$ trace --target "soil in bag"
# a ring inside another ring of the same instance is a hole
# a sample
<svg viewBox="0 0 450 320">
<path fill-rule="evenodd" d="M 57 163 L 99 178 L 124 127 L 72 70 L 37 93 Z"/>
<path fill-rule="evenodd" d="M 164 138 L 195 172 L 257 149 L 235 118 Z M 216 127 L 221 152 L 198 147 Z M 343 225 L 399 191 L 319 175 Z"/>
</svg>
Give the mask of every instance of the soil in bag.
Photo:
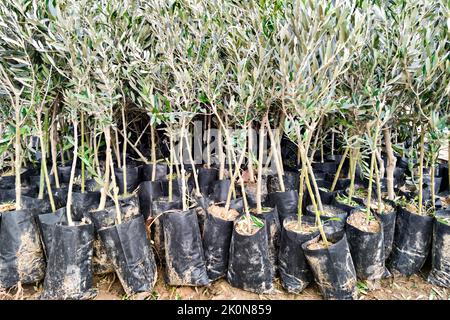
<svg viewBox="0 0 450 320">
<path fill-rule="evenodd" d="M 296 216 L 297 212 L 298 200 L 298 191 L 294 190 L 283 192 L 276 192 L 269 194 L 269 199 L 268 203 L 272 206 L 276 207 L 278 212 L 280 223 L 282 223 L 285 218 L 292 216 Z"/>
<path fill-rule="evenodd" d="M 330 191 L 332 184 L 331 182 L 324 180 L 319 180 L 318 179 L 317 184 L 319 188 L 319 191 L 322 203 L 328 205 L 332 203 L 337 191 L 333 191 L 333 192 Z M 309 199 L 309 195 L 308 193 L 308 197 Z"/>
<path fill-rule="evenodd" d="M 255 182 L 246 182 L 245 188 L 245 192 L 247 200 L 249 206 L 256 206 L 256 201 L 257 183 Z M 267 184 L 266 182 L 267 180 L 265 176 L 263 176 L 261 184 L 261 201 L 264 202 L 267 200 L 268 194 Z M 240 186 L 236 188 L 237 194 L 241 197 L 243 193 Z"/>
<path fill-rule="evenodd" d="M 357 277 L 363 280 L 375 280 L 380 279 L 389 274 L 388 273 L 385 267 L 385 257 L 383 231 L 380 221 L 373 217 L 367 221 L 366 214 L 359 209 L 355 209 L 349 216 L 346 221 L 346 234 Z"/>
<path fill-rule="evenodd" d="M 112 206 L 100 211 L 92 210 L 85 213 L 83 220 L 94 225 L 93 257 L 92 258 L 93 270 L 94 274 L 99 275 L 107 274 L 114 272 L 114 268 L 111 262 L 108 257 L 104 246 L 97 231 L 102 228 L 114 225 L 116 211 L 114 206 Z"/>
<path fill-rule="evenodd" d="M 428 255 L 431 246 L 433 223 L 434 219 L 430 216 L 424 216 L 413 213 L 399 205 L 397 212 L 396 226 L 394 240 L 391 255 L 388 264 L 390 271 L 395 275 L 400 275 L 409 276 L 419 271 L 424 264 Z"/>
<path fill-rule="evenodd" d="M 83 193 L 79 192 L 72 192 L 72 217 L 74 221 L 81 221 L 85 213 L 94 209 L 98 207 L 100 200 L 101 196 L 101 192 L 87 192 Z"/>
<path fill-rule="evenodd" d="M 0 231 L 0 289 L 10 288 L 20 283 L 25 284 L 29 284 L 37 282 L 43 279 L 45 274 L 45 262 L 44 253 L 41 245 L 38 227 L 31 211 L 26 209 L 2 212 Z"/>
<path fill-rule="evenodd" d="M 119 193 L 122 194 L 127 193 L 132 193 L 138 186 L 140 181 L 139 178 L 139 167 L 127 166 L 126 169 L 126 189 L 125 191 L 124 184 L 124 180 L 123 169 L 121 168 L 115 168 L 115 175 L 119 189 Z"/>
<path fill-rule="evenodd" d="M 120 281 L 125 291 L 128 295 L 133 295 L 139 293 L 151 293 L 156 282 L 157 278 L 157 273 L 155 260 L 145 228 L 144 218 L 140 215 L 122 223 L 98 230 L 98 232 L 103 244 L 109 259 L 112 263 Z"/>
<path fill-rule="evenodd" d="M 273 280 L 274 276 L 269 257 L 268 240 L 266 229 L 263 220 L 252 218 L 250 224 L 243 215 L 235 222 L 230 247 L 228 271 L 227 272 L 227 281 L 234 287 L 260 294 L 271 293 L 273 290 Z"/>
<path fill-rule="evenodd" d="M 181 178 L 176 178 L 172 180 L 172 196 L 174 197 L 181 198 L 182 190 L 182 182 Z M 167 180 L 161 180 L 161 186 L 164 198 L 169 196 L 169 181 Z M 188 184 L 188 191 L 189 193 L 193 190 L 193 186 L 192 184 Z"/>
<path fill-rule="evenodd" d="M 62 300 L 80 300 L 89 299 L 95 297 L 96 291 L 92 288 L 93 284 L 92 259 L 93 251 L 94 225 L 75 222 L 75 226 L 69 226 L 64 223 L 59 223 L 55 225 L 48 263 L 44 283 L 44 290 L 41 299 Z"/>
<path fill-rule="evenodd" d="M 207 285 L 209 281 L 206 269 L 201 237 L 197 215 L 195 209 L 184 211 L 168 211 L 164 213 L 163 218 L 164 241 L 165 247 L 165 261 L 166 265 L 165 272 L 165 277 L 167 284 L 174 286 L 182 285 L 195 286 L 200 286 Z"/>
<path fill-rule="evenodd" d="M 297 294 L 304 290 L 313 279 L 313 275 L 310 269 L 303 252 L 302 244 L 312 239 L 318 235 L 318 230 L 314 225 L 315 218 L 309 217 L 303 217 L 301 229 L 298 226 L 298 218 L 294 217 L 289 217 L 284 220 L 281 235 L 279 254 L 279 268 L 281 283 L 282 285 L 288 292 Z"/>
<path fill-rule="evenodd" d="M 328 247 L 325 246 L 324 242 L 317 237 L 303 244 L 302 247 L 306 258 L 314 276 L 315 282 L 317 283 L 322 294 L 325 299 L 342 300 L 348 300 L 355 299 L 357 295 L 357 291 L 356 286 L 357 282 L 356 273 L 345 234 L 340 240 L 334 243 L 330 242 Z"/>
<path fill-rule="evenodd" d="M 450 213 L 447 211 L 437 211 L 435 217 L 433 234 L 432 253 L 432 267 L 427 279 L 429 283 L 447 288 L 450 288 Z"/>
<path fill-rule="evenodd" d="M 229 251 L 234 221 L 239 215 L 239 210 L 234 209 L 232 205 L 228 211 L 222 206 L 213 204 L 208 208 L 208 212 L 205 223 L 203 233 L 203 244 L 206 266 L 207 273 L 210 280 L 213 281 L 226 276 L 228 265 Z"/>
<path fill-rule="evenodd" d="M 198 179 L 200 190 L 200 191 L 203 195 L 208 196 L 212 193 L 214 184 L 218 177 L 218 170 L 215 168 L 199 168 L 198 171 Z"/>
<path fill-rule="evenodd" d="M 195 209 L 199 223 L 200 233 L 203 234 L 204 226 L 206 220 L 208 208 L 210 204 L 212 204 L 211 200 L 207 197 L 203 195 L 199 195 L 201 196 L 194 196 L 196 204 Z"/>
<path fill-rule="evenodd" d="M 345 226 L 346 220 L 348 215 L 346 211 L 340 208 L 333 205 L 323 205 L 323 210 L 320 215 L 320 219 L 324 222 L 324 230 L 328 238 L 332 241 L 336 241 L 340 240 L 343 236 L 345 232 Z M 311 217 L 316 217 L 314 210 L 313 205 L 308 205 L 306 208 L 305 215 Z"/>
<path fill-rule="evenodd" d="M 385 255 L 385 260 L 387 260 L 392 250 L 392 246 L 394 238 L 395 230 L 395 224 L 397 212 L 396 206 L 394 202 L 389 200 L 383 200 L 383 209 L 379 213 L 375 202 L 373 209 L 375 209 L 375 216 L 379 219 L 382 224 L 384 241 Z M 371 201 L 376 202 L 375 199 Z"/>
<path fill-rule="evenodd" d="M 139 195 L 140 212 L 144 217 L 145 220 L 152 216 L 152 204 L 153 200 L 158 198 L 162 196 L 161 182 L 157 181 L 143 181 L 139 186 L 138 197 Z"/>
<path fill-rule="evenodd" d="M 287 191 L 294 190 L 298 190 L 299 184 L 299 173 L 296 171 L 285 171 L 284 175 L 283 176 L 283 181 L 285 186 L 285 190 Z M 280 191 L 280 186 L 279 179 L 278 175 L 269 175 L 267 178 L 267 189 L 268 193 L 275 193 L 279 191 Z"/>
<path fill-rule="evenodd" d="M 59 166 L 58 169 L 58 171 L 60 183 L 67 184 L 70 182 L 70 178 L 72 167 L 70 166 Z M 81 171 L 78 167 L 75 172 L 75 177 L 79 176 L 81 173 Z"/>
<path fill-rule="evenodd" d="M 152 239 L 158 261 L 163 264 L 165 261 L 165 247 L 164 243 L 163 216 L 166 211 L 175 210 L 179 210 L 183 207 L 180 199 L 175 199 L 169 202 L 167 198 L 160 198 L 152 202 L 152 212 L 153 216 L 147 220 L 147 229 L 149 229 L 150 237 Z"/>
<path fill-rule="evenodd" d="M 274 276 L 276 275 L 278 268 L 278 259 L 279 245 L 281 230 L 280 221 L 277 208 L 263 207 L 260 215 L 256 213 L 255 209 L 252 210 L 252 214 L 264 220 L 267 233 L 269 256 L 269 258 Z"/>
<path fill-rule="evenodd" d="M 67 219 L 66 214 L 66 208 L 62 208 L 53 213 L 42 214 L 37 217 L 42 242 L 45 255 L 47 259 L 49 258 L 55 225 L 62 222 L 66 223 Z"/>
</svg>

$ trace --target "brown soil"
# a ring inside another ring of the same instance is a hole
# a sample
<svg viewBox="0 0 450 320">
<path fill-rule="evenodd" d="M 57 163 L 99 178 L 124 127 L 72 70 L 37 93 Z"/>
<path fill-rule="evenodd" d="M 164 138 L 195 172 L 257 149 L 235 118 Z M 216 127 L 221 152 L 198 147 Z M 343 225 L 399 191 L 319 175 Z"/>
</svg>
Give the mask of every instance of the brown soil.
<svg viewBox="0 0 450 320">
<path fill-rule="evenodd" d="M 316 250 L 328 248 L 323 240 L 318 240 L 320 241 L 314 242 L 309 244 L 307 248 L 310 250 Z M 330 245 L 333 244 L 332 242 L 328 240 L 328 244 Z"/>
<path fill-rule="evenodd" d="M 357 211 L 350 215 L 350 216 L 347 220 L 348 223 L 353 226 L 363 231 L 367 232 L 376 233 L 380 232 L 381 228 L 380 224 L 377 220 L 373 219 L 374 220 L 368 220 L 365 213 L 361 211 Z"/>
<path fill-rule="evenodd" d="M 339 211 L 339 213 L 343 213 L 345 212 L 336 207 L 327 205 L 323 205 L 323 211 L 321 213 L 322 216 L 329 217 L 334 217 L 336 215 L 336 211 Z"/>
<path fill-rule="evenodd" d="M 158 280 L 152 294 L 147 296 L 146 299 L 153 300 L 234 300 L 238 299 L 249 300 L 321 300 L 322 298 L 316 285 L 312 284 L 299 294 L 291 294 L 286 292 L 282 287 L 278 279 L 276 279 L 274 285 L 275 289 L 273 294 L 265 295 L 260 295 L 231 287 L 224 278 L 214 282 L 208 287 L 183 287 L 169 286 L 164 283 L 162 270 L 158 270 Z M 426 282 L 423 274 L 419 274 L 408 277 L 399 277 L 381 280 L 375 290 L 369 290 L 359 289 L 358 300 L 446 300 L 450 299 L 450 289 L 447 289 L 432 285 Z M 98 289 L 98 294 L 94 300 L 129 300 L 116 276 L 113 273 L 98 277 L 94 277 L 94 287 Z M 42 283 L 35 285 L 23 285 L 23 293 L 18 297 L 27 300 L 36 300 L 42 291 Z M 5 292 L 0 292 L 0 300 L 7 300 L 16 299 L 17 290 L 15 289 Z"/>
<path fill-rule="evenodd" d="M 379 201 L 373 200 L 371 202 L 371 209 L 375 210 L 379 213 L 382 214 L 386 214 L 390 213 L 394 211 L 394 208 L 389 204 L 385 202 L 382 202 L 381 207 L 382 208 L 379 208 L 380 206 L 378 202 Z"/>
<path fill-rule="evenodd" d="M 286 229 L 287 230 L 301 234 L 309 234 L 314 232 L 318 229 L 317 228 L 316 226 L 312 226 L 308 224 L 302 223 L 301 227 L 301 231 L 299 227 L 298 221 L 294 220 L 295 221 L 291 221 L 284 223 L 285 230 Z"/>
<path fill-rule="evenodd" d="M 0 213 L 11 211 L 15 210 L 15 203 L 11 202 L 10 203 L 6 203 L 0 204 Z"/>
<path fill-rule="evenodd" d="M 444 197 L 440 197 L 440 198 L 442 202 L 443 207 L 449 207 L 450 205 L 450 195 L 448 195 Z"/>
<path fill-rule="evenodd" d="M 213 205 L 208 208 L 208 212 L 214 216 L 224 220 L 230 221 L 234 221 L 239 215 L 239 212 L 234 209 L 229 209 L 227 213 L 224 207 L 222 207 L 215 205 Z"/>
<path fill-rule="evenodd" d="M 409 203 L 405 205 L 406 210 L 407 210 L 412 213 L 417 214 L 418 214 L 418 208 L 413 204 Z"/>
<path fill-rule="evenodd" d="M 252 221 L 247 219 L 248 218 L 243 217 L 243 218 L 238 220 L 236 223 L 236 232 L 237 232 L 242 235 L 247 236 L 253 235 L 257 233 L 261 228 L 254 225 Z"/>
</svg>

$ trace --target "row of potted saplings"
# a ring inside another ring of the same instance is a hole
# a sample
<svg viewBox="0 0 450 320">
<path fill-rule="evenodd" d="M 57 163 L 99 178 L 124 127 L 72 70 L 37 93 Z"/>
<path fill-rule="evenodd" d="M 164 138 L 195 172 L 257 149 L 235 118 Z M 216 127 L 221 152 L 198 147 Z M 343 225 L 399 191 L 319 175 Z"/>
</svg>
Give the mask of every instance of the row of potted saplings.
<svg viewBox="0 0 450 320">
<path fill-rule="evenodd" d="M 226 180 L 215 168 L 181 167 L 181 173 L 188 168 L 191 173 L 187 181 L 173 172 L 173 167 L 160 164 L 135 166 L 128 166 L 126 170 L 116 169 L 112 179 L 118 190 L 105 201 L 95 180 L 86 180 L 84 190 L 76 185 L 70 192 L 64 187 L 79 171 L 63 167 L 52 181 L 60 180 L 52 192 L 58 210 L 53 214 L 45 197 L 36 196 L 35 187 L 39 177 L 30 170 L 23 174 L 22 210 L 7 212 L 7 204 L 14 200 L 14 190 L 9 189 L 14 182 L 8 176 L 0 179 L 2 211 L 0 223 L 0 288 L 7 289 L 22 284 L 37 282 L 45 278 L 42 299 L 84 299 L 94 297 L 92 275 L 116 272 L 126 293 L 131 296 L 142 293 L 151 293 L 157 278 L 156 261 L 162 262 L 166 283 L 176 286 L 202 286 L 225 276 L 232 286 L 258 293 L 271 293 L 274 279 L 279 274 L 284 289 L 299 294 L 314 278 L 325 298 L 343 299 L 356 297 L 356 279 L 375 280 L 391 275 L 386 266 L 393 274 L 411 275 L 421 270 L 433 243 L 433 267 L 428 278 L 430 282 L 449 287 L 447 268 L 449 259 L 445 244 L 449 229 L 446 210 L 437 211 L 435 216 L 419 215 L 396 203 L 380 199 L 384 192 L 382 181 L 379 176 L 373 189 L 371 180 L 360 178 L 355 160 L 348 162 L 347 153 L 322 163 L 313 163 L 314 177 L 304 167 L 298 172 L 285 171 L 282 175 L 267 176 L 257 180 L 263 184 L 254 188 L 249 181 L 245 187 L 238 165 Z M 396 186 L 402 185 L 405 168 L 400 165 L 396 170 Z M 155 259 L 149 240 L 153 240 L 156 255 Z M 67 215 L 68 201 L 71 209 Z M 238 177 L 240 184 L 235 186 Z"/>
</svg>

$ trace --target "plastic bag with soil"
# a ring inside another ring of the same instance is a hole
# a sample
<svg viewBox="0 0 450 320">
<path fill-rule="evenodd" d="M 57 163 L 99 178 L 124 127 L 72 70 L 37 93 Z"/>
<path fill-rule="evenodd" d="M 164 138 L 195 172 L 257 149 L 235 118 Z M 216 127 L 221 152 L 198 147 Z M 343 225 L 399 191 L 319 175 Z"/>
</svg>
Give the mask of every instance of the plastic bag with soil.
<svg viewBox="0 0 450 320">
<path fill-rule="evenodd" d="M 139 167 L 139 172 L 141 182 L 142 181 L 152 181 L 153 164 L 143 164 L 143 165 Z M 168 167 L 166 164 L 161 164 L 157 163 L 156 166 L 156 171 L 155 180 L 165 179 L 167 175 Z"/>
<path fill-rule="evenodd" d="M 145 224 L 143 216 L 139 216 L 132 219 L 113 226 L 101 229 L 98 232 L 103 244 L 109 259 L 112 263 L 120 281 L 126 293 L 130 295 L 143 292 L 147 292 L 151 293 L 156 282 L 157 276 L 156 264 L 145 229 Z"/>
<path fill-rule="evenodd" d="M 303 252 L 302 244 L 314 238 L 318 235 L 317 229 L 308 229 L 301 232 L 296 230 L 297 224 L 297 219 L 294 217 L 289 217 L 284 220 L 281 235 L 279 254 L 279 267 L 281 283 L 282 285 L 288 292 L 297 294 L 304 290 L 313 279 L 313 276 Z M 311 217 L 303 217 L 302 224 L 312 227 L 314 224 L 315 219 Z"/>
<path fill-rule="evenodd" d="M 200 190 L 200 191 L 203 195 L 208 196 L 212 193 L 214 185 L 214 182 L 217 180 L 218 176 L 218 170 L 215 168 L 199 168 L 198 171 L 198 179 Z"/>
<path fill-rule="evenodd" d="M 93 255 L 92 257 L 93 271 L 95 275 L 101 275 L 110 273 L 114 272 L 114 268 L 111 262 L 108 257 L 104 246 L 98 234 L 98 230 L 104 227 L 110 226 L 114 224 L 115 214 L 115 207 L 109 207 L 104 210 L 100 211 L 90 211 L 85 213 L 84 218 L 85 221 L 94 225 Z"/>
<path fill-rule="evenodd" d="M 219 202 L 226 201 L 227 199 L 229 190 L 231 185 L 231 181 L 229 179 L 225 179 L 223 180 L 218 180 L 214 181 L 213 185 L 212 198 L 214 202 Z"/>
<path fill-rule="evenodd" d="M 345 233 L 345 226 L 348 213 L 344 210 L 340 208 L 333 205 L 323 205 L 324 212 L 321 213 L 320 218 L 324 223 L 324 230 L 327 237 L 332 241 L 337 241 L 341 239 Z M 305 215 L 311 217 L 316 217 L 314 210 L 313 205 L 308 205 L 306 208 Z"/>
<path fill-rule="evenodd" d="M 165 250 L 166 271 L 165 276 L 166 282 L 170 285 L 176 286 L 180 285 L 199 286 L 207 285 L 209 281 L 206 269 L 201 237 L 197 215 L 195 209 L 184 211 L 169 211 L 164 213 L 163 218 L 163 223 Z"/>
<path fill-rule="evenodd" d="M 255 182 L 247 182 L 245 186 L 245 192 L 247 200 L 249 206 L 256 206 L 257 201 L 256 200 L 257 183 Z M 262 185 L 261 192 L 261 201 L 264 202 L 267 200 L 268 196 L 267 184 L 266 182 L 267 180 L 265 176 L 263 176 L 261 184 Z M 241 188 L 242 187 L 238 186 L 236 188 L 236 192 L 239 197 L 242 197 L 243 193 Z"/>
<path fill-rule="evenodd" d="M 298 199 L 298 192 L 294 190 L 283 192 L 276 192 L 269 194 L 269 201 L 270 205 L 276 207 L 278 212 L 280 223 L 282 223 L 284 219 L 288 217 L 297 215 Z"/>
<path fill-rule="evenodd" d="M 86 191 L 92 191 L 90 192 L 96 191 L 100 191 L 102 187 L 97 181 L 98 180 L 92 179 L 87 179 L 85 182 L 85 187 Z"/>
<path fill-rule="evenodd" d="M 167 198 L 161 198 L 152 202 L 152 213 L 153 215 L 150 220 L 146 220 L 149 222 L 147 225 L 150 229 L 150 237 L 153 241 L 155 249 L 156 254 L 159 262 L 164 263 L 165 261 L 165 248 L 164 241 L 163 218 L 164 212 L 172 210 L 179 210 L 183 207 L 180 199 L 174 199 L 170 203 Z"/>
<path fill-rule="evenodd" d="M 321 199 L 322 203 L 328 205 L 332 203 L 337 191 L 333 191 L 333 192 L 330 191 L 332 184 L 331 182 L 324 180 L 317 180 L 317 184 L 319 188 L 319 192 Z M 308 197 L 309 199 L 309 195 L 308 193 Z"/>
<path fill-rule="evenodd" d="M 357 202 L 356 199 L 357 198 L 352 198 L 352 200 L 354 203 L 354 205 L 347 204 L 340 201 L 337 198 L 339 194 L 343 195 L 345 193 L 341 191 L 340 193 L 338 192 L 335 197 L 333 201 L 332 200 L 332 205 L 341 209 L 347 212 L 348 214 L 355 209 L 360 206 L 361 202 Z"/>
<path fill-rule="evenodd" d="M 89 211 L 98 207 L 100 200 L 101 196 L 101 192 L 87 192 L 83 193 L 79 192 L 72 192 L 72 217 L 74 221 L 81 221 L 85 213 Z"/>
<path fill-rule="evenodd" d="M 382 223 L 378 220 L 373 220 L 367 223 L 365 215 L 366 214 L 357 209 L 349 215 L 346 221 L 346 234 L 357 277 L 363 280 L 375 280 L 380 279 L 388 275 L 385 265 L 385 260 L 384 241 Z"/>
<path fill-rule="evenodd" d="M 11 288 L 19 283 L 26 284 L 34 283 L 43 279 L 45 274 L 45 260 L 43 250 L 41 246 L 38 228 L 32 213 L 28 210 L 25 209 L 6 212 L 2 212 L 0 231 L 0 288 Z"/>
<path fill-rule="evenodd" d="M 10 202 L 14 202 L 16 197 L 15 193 L 15 189 L 0 189 L 0 203 Z M 34 187 L 23 187 L 25 188 L 21 188 L 21 194 L 22 196 L 35 197 L 38 195 L 38 190 Z"/>
<path fill-rule="evenodd" d="M 342 300 L 348 300 L 355 299 L 357 294 L 356 286 L 357 282 L 356 273 L 345 234 L 339 241 L 330 244 L 328 248 L 318 244 L 319 236 L 303 244 L 302 247 L 306 258 L 314 276 L 315 281 L 318 285 L 321 292 L 325 299 Z"/>
<path fill-rule="evenodd" d="M 115 168 L 115 177 L 117 181 L 117 184 L 119 188 L 119 193 L 121 194 L 128 193 L 132 193 L 138 186 L 140 181 L 139 176 L 139 167 L 130 166 L 126 166 L 126 179 L 127 185 L 125 190 L 124 186 L 124 182 L 123 169 L 121 168 Z"/>
<path fill-rule="evenodd" d="M 252 234 L 245 234 L 241 231 L 237 230 L 238 223 L 235 223 L 230 245 L 229 262 L 227 274 L 227 281 L 234 287 L 260 294 L 273 292 L 273 278 L 274 276 L 268 251 L 268 241 L 266 228 L 262 227 Z"/>
<path fill-rule="evenodd" d="M 92 261 L 94 233 L 94 226 L 91 224 L 83 224 L 76 221 L 74 226 L 69 226 L 65 224 L 55 224 L 51 248 L 44 283 L 44 290 L 41 299 L 64 300 L 80 300 L 89 299 L 95 297 L 96 291 L 92 288 L 93 284 Z"/>
<path fill-rule="evenodd" d="M 70 166 L 58 166 L 58 171 L 60 183 L 67 184 L 70 182 L 70 178 L 72 167 Z M 75 175 L 76 177 L 80 175 L 81 174 L 81 170 L 78 168 L 76 168 L 75 173 Z"/>
<path fill-rule="evenodd" d="M 432 268 L 430 273 L 428 276 L 428 282 L 432 283 L 432 284 L 448 288 L 450 287 L 450 213 L 446 211 L 438 211 L 435 218 L 433 234 L 432 255 Z"/>
<path fill-rule="evenodd" d="M 331 174 L 335 173 L 337 169 L 337 165 L 336 162 L 332 161 L 328 161 L 326 162 L 314 162 L 312 165 L 314 172 L 318 171 Z"/>
<path fill-rule="evenodd" d="M 299 186 L 299 172 L 295 171 L 285 171 L 283 177 L 283 181 L 285 186 L 285 190 L 288 191 L 294 190 L 298 190 Z M 280 191 L 280 187 L 278 175 L 269 175 L 267 178 L 267 189 L 268 193 L 275 193 L 279 191 Z"/>
<path fill-rule="evenodd" d="M 58 223 L 66 223 L 67 219 L 66 212 L 66 208 L 59 208 L 56 212 L 52 213 L 42 214 L 38 216 L 38 223 L 39 227 L 45 255 L 47 259 L 49 258 L 55 225 Z"/>
<path fill-rule="evenodd" d="M 409 276 L 419 271 L 424 264 L 430 250 L 432 237 L 433 221 L 433 217 L 414 214 L 399 206 L 397 210 L 397 214 L 395 234 L 391 255 L 388 264 L 390 271 L 395 275 L 400 275 Z"/>
<path fill-rule="evenodd" d="M 140 212 L 144 217 L 145 220 L 152 216 L 152 205 L 153 200 L 158 198 L 162 196 L 161 183 L 158 181 L 143 181 L 139 186 L 139 192 L 138 190 L 140 208 Z"/>
<path fill-rule="evenodd" d="M 213 281 L 226 276 L 228 265 L 229 251 L 234 221 L 239 216 L 239 211 L 231 205 L 228 213 L 223 206 L 213 205 L 208 208 L 208 212 L 203 231 L 203 245 L 207 272 L 210 280 Z"/>
<path fill-rule="evenodd" d="M 182 182 L 181 178 L 177 178 L 172 180 L 172 193 L 173 197 L 175 197 L 180 198 L 182 193 Z M 166 178 L 165 180 L 161 180 L 161 186 L 164 198 L 169 196 L 169 182 Z M 187 187 L 189 193 L 191 192 L 193 188 L 193 184 L 188 184 Z"/>
<path fill-rule="evenodd" d="M 396 205 L 392 202 L 386 201 L 393 206 L 394 210 L 389 212 L 375 213 L 376 217 L 381 221 L 383 229 L 384 244 L 385 252 L 385 259 L 387 260 L 391 254 L 395 231 L 395 224 L 397 213 Z"/>
<path fill-rule="evenodd" d="M 264 207 L 261 215 L 254 213 L 255 216 L 262 218 L 265 222 L 265 226 L 267 233 L 269 255 L 269 259 L 271 263 L 273 274 L 275 275 L 278 269 L 278 258 L 279 246 L 281 230 L 280 221 L 277 208 Z"/>
</svg>

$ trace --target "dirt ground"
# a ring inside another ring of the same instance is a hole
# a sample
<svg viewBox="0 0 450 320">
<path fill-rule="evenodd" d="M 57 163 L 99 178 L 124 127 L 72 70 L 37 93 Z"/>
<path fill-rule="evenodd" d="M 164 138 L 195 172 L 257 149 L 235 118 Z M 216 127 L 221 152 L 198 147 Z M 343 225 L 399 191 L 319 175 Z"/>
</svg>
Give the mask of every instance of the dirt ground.
<svg viewBox="0 0 450 320">
<path fill-rule="evenodd" d="M 299 295 L 289 294 L 282 288 L 278 279 L 275 281 L 275 290 L 274 294 L 266 295 L 260 295 L 251 293 L 231 287 L 225 280 L 219 280 L 211 284 L 210 287 L 173 287 L 164 284 L 161 272 L 159 272 L 159 278 L 152 295 L 146 298 L 153 300 L 234 300 L 242 299 L 253 300 L 318 300 L 322 299 L 320 294 L 316 285 L 312 284 Z M 358 282 L 359 299 L 364 300 L 450 300 L 450 290 L 441 287 L 433 286 L 425 281 L 425 274 L 419 274 L 408 277 L 404 277 L 385 279 L 376 284 L 369 284 L 362 282 Z M 94 285 L 98 290 L 98 294 L 95 300 L 126 300 L 131 299 L 126 296 L 116 276 L 112 274 L 94 278 Z M 0 300 L 7 299 L 37 299 L 42 289 L 42 283 L 35 285 L 29 285 L 23 286 L 22 291 L 18 295 L 16 289 L 11 290 L 5 294 L 0 293 Z"/>
</svg>

